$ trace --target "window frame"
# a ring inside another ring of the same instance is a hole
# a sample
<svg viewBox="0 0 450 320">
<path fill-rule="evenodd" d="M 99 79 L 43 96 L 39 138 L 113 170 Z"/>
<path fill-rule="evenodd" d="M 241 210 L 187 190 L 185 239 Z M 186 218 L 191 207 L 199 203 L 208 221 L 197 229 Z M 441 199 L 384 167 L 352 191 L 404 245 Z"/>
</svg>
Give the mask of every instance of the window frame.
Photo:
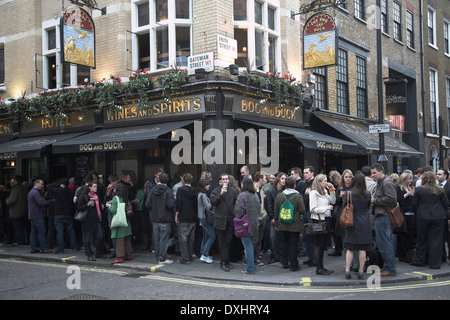
<svg viewBox="0 0 450 320">
<path fill-rule="evenodd" d="M 132 70 L 136 71 L 142 69 L 152 72 L 158 72 L 168 70 L 176 65 L 182 68 L 187 68 L 187 60 L 185 65 L 179 62 L 177 47 L 177 28 L 184 27 L 189 28 L 189 52 L 188 56 L 192 55 L 193 49 L 193 5 L 192 0 L 189 0 L 189 18 L 177 18 L 177 9 L 176 0 L 167 0 L 167 18 L 157 22 L 156 7 L 156 0 L 131 0 L 132 8 L 131 12 L 132 28 L 131 32 L 132 36 L 132 56 L 131 60 Z M 141 68 L 139 37 L 149 35 L 149 68 Z M 163 60 L 163 64 L 157 61 L 162 57 L 158 57 L 158 38 L 161 34 L 166 38 L 167 54 L 167 60 Z M 145 3 L 149 3 L 148 7 L 149 11 L 149 24 L 145 25 L 139 26 L 139 6 Z M 166 29 L 166 34 L 161 32 Z"/>
<path fill-rule="evenodd" d="M 437 35 L 436 22 L 437 24 L 436 17 L 436 10 L 429 6 L 428 5 L 427 16 L 427 29 L 428 45 L 436 49 L 438 49 L 437 44 Z M 432 31 L 433 38 L 431 43 L 430 41 L 430 31 Z M 430 18 L 432 18 L 432 26 L 430 26 Z"/>
<path fill-rule="evenodd" d="M 347 50 L 338 47 L 338 51 L 336 67 L 336 112 L 344 114 L 350 114 L 350 110 L 349 105 L 350 107 L 349 96 L 349 87 L 348 52 Z M 341 61 L 345 61 L 345 66 L 340 63 Z M 341 56 L 341 53 L 345 53 L 345 57 Z M 340 95 L 340 93 L 344 93 L 344 95 Z M 344 101 L 346 103 L 340 103 Z"/>
<path fill-rule="evenodd" d="M 429 93 L 430 97 L 429 101 L 430 103 L 430 133 L 434 134 L 438 134 L 439 130 L 438 126 L 439 126 L 438 120 L 439 116 L 439 97 L 438 70 L 433 68 L 429 68 Z"/>
<path fill-rule="evenodd" d="M 392 10 L 393 14 L 393 37 L 395 41 L 403 43 L 403 37 L 402 18 L 402 4 L 397 1 L 393 1 L 393 6 Z"/>
<path fill-rule="evenodd" d="M 416 50 L 415 49 L 415 37 L 414 24 L 415 26 L 414 19 L 415 17 L 414 12 L 410 11 L 412 10 L 407 9 L 405 18 L 406 22 L 406 44 L 408 48 Z"/>
<path fill-rule="evenodd" d="M 450 21 L 449 21 L 446 19 L 444 19 L 444 41 L 444 54 L 448 57 L 450 57 Z"/>
</svg>

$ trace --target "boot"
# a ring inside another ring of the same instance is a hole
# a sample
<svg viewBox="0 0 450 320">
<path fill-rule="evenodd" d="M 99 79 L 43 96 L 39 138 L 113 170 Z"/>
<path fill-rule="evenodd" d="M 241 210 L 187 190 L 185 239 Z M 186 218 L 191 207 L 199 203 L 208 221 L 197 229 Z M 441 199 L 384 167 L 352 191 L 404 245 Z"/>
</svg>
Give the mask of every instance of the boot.
<svg viewBox="0 0 450 320">
<path fill-rule="evenodd" d="M 96 260 L 92 251 L 89 243 L 83 243 L 84 248 L 86 256 L 88 257 L 88 261 L 96 261 Z"/>
<path fill-rule="evenodd" d="M 144 245 L 143 250 L 145 251 L 149 249 L 148 242 L 148 234 L 143 234 L 143 243 Z"/>
</svg>

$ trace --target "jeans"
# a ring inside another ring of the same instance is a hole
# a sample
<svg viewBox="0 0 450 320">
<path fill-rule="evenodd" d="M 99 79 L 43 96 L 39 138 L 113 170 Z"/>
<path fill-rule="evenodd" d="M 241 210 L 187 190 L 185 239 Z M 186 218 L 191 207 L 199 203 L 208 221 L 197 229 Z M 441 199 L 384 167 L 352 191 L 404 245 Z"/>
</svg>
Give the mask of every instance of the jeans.
<svg viewBox="0 0 450 320">
<path fill-rule="evenodd" d="M 244 249 L 246 260 L 246 271 L 250 273 L 255 273 L 256 269 L 256 268 L 254 260 L 254 253 L 252 237 L 242 237 L 240 238 L 244 247 Z"/>
<path fill-rule="evenodd" d="M 392 273 L 396 273 L 395 256 L 395 237 L 389 216 L 385 215 L 377 214 L 374 219 L 374 225 L 376 237 L 376 244 L 379 251 L 382 257 L 384 262 L 383 269 L 388 272 Z"/>
<path fill-rule="evenodd" d="M 79 250 L 76 240 L 75 233 L 73 226 L 73 221 L 71 216 L 66 216 L 60 215 L 62 216 L 55 216 L 54 219 L 55 228 L 57 233 L 57 244 L 58 246 L 55 253 L 64 253 L 64 231 L 66 231 L 69 237 L 70 245 L 73 250 Z"/>
<path fill-rule="evenodd" d="M 192 223 L 180 222 L 178 226 L 179 239 L 180 245 L 181 257 L 184 262 L 192 261 L 193 250 L 194 246 L 195 235 L 195 231 L 196 223 Z"/>
<path fill-rule="evenodd" d="M 200 249 L 200 254 L 206 256 L 204 257 L 209 257 L 209 253 L 210 249 L 214 242 L 216 238 L 215 232 L 213 226 L 209 224 L 208 223 L 206 218 L 201 218 L 200 221 L 200 225 L 202 226 L 203 232 L 203 238 Z"/>
<path fill-rule="evenodd" d="M 41 251 L 47 251 L 46 244 L 45 223 L 44 218 L 38 218 L 31 220 L 30 245 L 31 249 L 31 251 L 35 251 L 37 250 L 37 246 L 36 237 L 38 238 L 39 246 Z"/>
<path fill-rule="evenodd" d="M 166 259 L 166 253 L 168 248 L 168 244 L 169 238 L 171 231 L 170 223 L 159 223 L 153 222 L 153 238 L 154 244 L 155 256 L 158 262 L 165 261 Z"/>
</svg>

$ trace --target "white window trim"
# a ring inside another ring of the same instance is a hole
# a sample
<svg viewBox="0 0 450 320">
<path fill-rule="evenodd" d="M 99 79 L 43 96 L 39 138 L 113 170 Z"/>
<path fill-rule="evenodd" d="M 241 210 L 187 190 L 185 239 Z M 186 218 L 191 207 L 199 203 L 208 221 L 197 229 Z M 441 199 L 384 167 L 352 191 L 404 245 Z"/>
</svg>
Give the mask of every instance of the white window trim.
<svg viewBox="0 0 450 320">
<path fill-rule="evenodd" d="M 264 44 L 269 44 L 269 36 L 277 38 L 275 52 L 275 69 L 281 73 L 281 52 L 280 29 L 281 28 L 280 21 L 280 10 L 281 10 L 279 1 L 269 1 L 261 0 L 257 1 L 263 5 L 262 14 L 263 25 L 257 24 L 255 22 L 255 11 L 254 0 L 247 0 L 247 21 L 234 21 L 234 27 L 237 28 L 247 29 L 247 46 L 248 58 L 250 62 L 255 61 L 256 54 L 255 37 L 255 30 L 262 30 L 264 33 Z M 269 72 L 269 49 L 268 45 L 264 45 L 264 61 L 263 70 L 255 69 L 256 72 Z M 269 7 L 275 11 L 275 30 L 270 29 L 268 26 L 268 11 Z M 241 71 L 245 71 L 245 68 L 240 67 Z M 258 66 L 252 66 L 255 68 Z"/>
<path fill-rule="evenodd" d="M 447 49 L 448 53 L 445 52 L 445 49 L 447 48 L 444 48 L 444 55 L 450 58 L 450 21 L 449 21 L 446 19 L 444 19 L 444 45 L 445 47 L 445 25 L 447 25 L 447 33 L 448 45 L 447 43 L 448 48 Z"/>
<path fill-rule="evenodd" d="M 435 95 L 435 99 L 436 109 L 435 118 L 437 130 L 438 133 L 439 131 L 439 122 L 438 120 L 440 115 L 439 104 L 439 84 L 438 79 L 439 81 L 439 75 L 438 70 L 437 70 L 433 68 L 429 68 L 430 76 L 429 78 L 431 78 L 431 71 L 435 72 L 434 73 Z M 431 82 L 429 82 L 430 87 L 429 89 L 430 95 L 429 99 L 430 105 L 431 108 Z M 431 109 L 430 111 L 430 116 L 431 114 Z"/>
<path fill-rule="evenodd" d="M 437 25 L 436 17 L 437 19 L 436 10 L 429 6 L 428 5 L 427 16 L 427 35 L 428 33 L 428 27 L 430 11 L 433 13 L 433 35 L 434 43 L 430 43 L 430 39 L 428 39 L 428 45 L 433 48 L 437 50 L 438 50 L 437 43 L 437 29 L 436 23 Z"/>
<path fill-rule="evenodd" d="M 0 36 L 0 46 L 4 48 L 5 48 L 6 38 L 5 36 Z M 0 92 L 3 92 L 7 90 L 5 83 L 1 83 L 0 84 Z M 5 68 L 6 66 L 6 49 L 5 51 Z M 6 83 L 6 69 L 5 71 L 5 81 Z"/>
<path fill-rule="evenodd" d="M 170 69 L 170 65 L 174 64 L 176 60 L 176 27 L 190 27 L 190 51 L 192 56 L 193 50 L 193 14 L 192 1 L 190 1 L 190 12 L 189 19 L 176 19 L 176 7 L 175 0 L 168 0 L 168 19 L 160 22 L 156 22 L 156 9 L 154 0 L 132 0 L 132 49 L 133 53 L 132 58 L 132 70 L 139 70 L 138 45 L 138 39 L 137 34 L 149 33 L 150 39 L 150 72 L 159 72 Z M 168 60 L 169 64 L 169 68 L 162 68 L 158 69 L 157 62 L 157 52 L 156 41 L 155 43 L 157 29 L 161 27 L 168 27 L 168 51 L 169 55 Z M 138 28 L 138 5 L 146 2 L 149 2 L 149 24 Z"/>
</svg>

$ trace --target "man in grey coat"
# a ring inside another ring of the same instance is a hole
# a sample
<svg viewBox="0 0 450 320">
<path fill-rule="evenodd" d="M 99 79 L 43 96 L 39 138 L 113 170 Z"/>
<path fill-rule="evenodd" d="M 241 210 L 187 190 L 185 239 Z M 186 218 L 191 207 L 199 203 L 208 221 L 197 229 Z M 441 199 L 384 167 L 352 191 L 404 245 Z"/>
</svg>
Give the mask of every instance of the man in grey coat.
<svg viewBox="0 0 450 320">
<path fill-rule="evenodd" d="M 388 215 L 389 210 L 393 209 L 397 203 L 397 195 L 395 185 L 393 181 L 389 177 L 384 174 L 384 169 L 382 165 L 378 163 L 371 166 L 371 178 L 378 183 L 372 196 L 371 202 L 374 207 L 374 223 L 376 238 L 376 244 L 384 262 L 381 272 L 381 276 L 396 276 L 395 251 L 395 237 L 390 219 Z"/>
</svg>

